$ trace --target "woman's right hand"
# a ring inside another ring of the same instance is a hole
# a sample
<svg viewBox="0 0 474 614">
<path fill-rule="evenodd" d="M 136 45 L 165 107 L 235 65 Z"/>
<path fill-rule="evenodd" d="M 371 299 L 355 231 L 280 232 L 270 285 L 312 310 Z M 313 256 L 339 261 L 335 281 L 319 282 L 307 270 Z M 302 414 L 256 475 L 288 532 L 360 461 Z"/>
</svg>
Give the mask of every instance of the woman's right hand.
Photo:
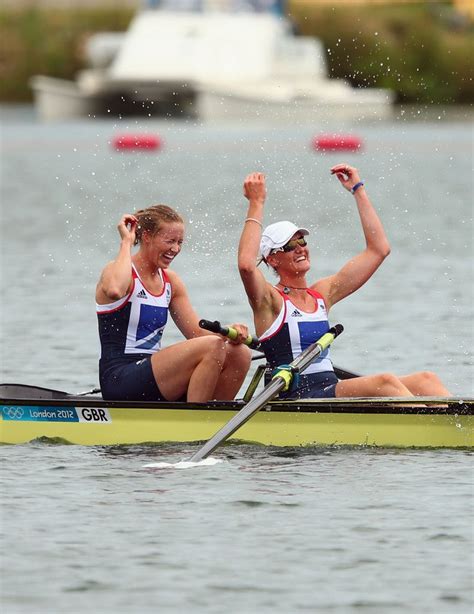
<svg viewBox="0 0 474 614">
<path fill-rule="evenodd" d="M 124 214 L 121 219 L 117 227 L 122 240 L 126 239 L 130 241 L 132 245 L 135 243 L 136 233 L 136 228 L 138 223 L 138 219 L 134 215 L 130 214 Z"/>
<path fill-rule="evenodd" d="M 266 196 L 266 192 L 265 175 L 262 173 L 255 172 L 248 175 L 244 181 L 243 192 L 245 197 L 251 202 L 259 202 L 264 203 Z"/>
</svg>

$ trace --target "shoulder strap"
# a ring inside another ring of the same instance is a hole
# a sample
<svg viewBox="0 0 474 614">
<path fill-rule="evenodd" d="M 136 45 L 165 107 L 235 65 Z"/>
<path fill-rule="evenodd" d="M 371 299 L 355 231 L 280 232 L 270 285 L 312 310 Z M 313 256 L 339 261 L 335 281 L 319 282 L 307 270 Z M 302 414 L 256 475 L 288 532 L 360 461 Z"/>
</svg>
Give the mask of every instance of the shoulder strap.
<svg viewBox="0 0 474 614">
<path fill-rule="evenodd" d="M 324 296 L 317 291 L 311 288 L 308 288 L 307 291 L 311 296 L 317 300 L 318 299 L 322 299 L 327 310 L 327 305 Z"/>
</svg>

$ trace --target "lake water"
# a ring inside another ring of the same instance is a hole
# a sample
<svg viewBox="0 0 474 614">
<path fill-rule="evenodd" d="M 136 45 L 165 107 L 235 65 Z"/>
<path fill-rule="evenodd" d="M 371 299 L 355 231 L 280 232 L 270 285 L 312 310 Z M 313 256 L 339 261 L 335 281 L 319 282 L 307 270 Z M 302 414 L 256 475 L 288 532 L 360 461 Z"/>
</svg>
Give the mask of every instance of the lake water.
<svg viewBox="0 0 474 614">
<path fill-rule="evenodd" d="M 241 187 L 246 173 L 262 169 L 268 176 L 267 223 L 286 217 L 311 229 L 310 243 L 315 278 L 331 273 L 364 245 L 353 200 L 328 172 L 339 160 L 358 166 L 392 244 L 391 255 L 366 287 L 333 309 L 331 321 L 344 323 L 345 331 L 332 348 L 335 364 L 358 372 L 435 370 L 455 395 L 473 395 L 473 208 L 473 134 L 470 116 L 447 119 L 444 112 L 408 111 L 387 122 L 278 126 L 239 123 L 210 125 L 139 119 L 81 121 L 52 125 L 38 124 L 28 107 L 2 111 L 1 204 L 1 381 L 42 385 L 77 392 L 97 386 L 98 345 L 93 292 L 100 269 L 118 250 L 117 222 L 122 214 L 161 201 L 176 207 L 187 220 L 187 242 L 174 265 L 185 281 L 199 316 L 228 322 L 251 320 L 236 268 L 236 247 L 246 209 Z M 231 445 L 213 454 L 224 461 L 213 466 L 178 471 L 145 469 L 143 464 L 189 457 L 195 446 L 87 448 L 36 443 L 2 448 L 2 609 L 5 613 L 154 612 L 277 613 L 310 612 L 473 612 L 473 457 L 469 451 L 406 451 L 358 449 L 276 449 Z M 321 154 L 311 150 L 311 138 L 323 132 L 355 133 L 365 144 L 360 153 Z M 109 145 L 114 136 L 127 132 L 160 134 L 166 144 L 160 153 L 117 153 Z M 179 333 L 171 325 L 163 343 L 178 341 Z"/>
</svg>

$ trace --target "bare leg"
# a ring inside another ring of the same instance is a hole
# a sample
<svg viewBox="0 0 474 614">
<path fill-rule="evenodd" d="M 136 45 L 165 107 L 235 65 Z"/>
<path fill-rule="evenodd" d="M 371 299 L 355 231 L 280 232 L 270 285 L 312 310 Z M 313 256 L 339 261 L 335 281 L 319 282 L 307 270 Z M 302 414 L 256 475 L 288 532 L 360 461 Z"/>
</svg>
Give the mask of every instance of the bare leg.
<svg viewBox="0 0 474 614">
<path fill-rule="evenodd" d="M 336 397 L 409 397 L 413 396 L 412 392 L 404 384 L 401 380 L 392 374 L 388 373 L 374 375 L 348 379 L 339 381 L 335 388 Z"/>
<path fill-rule="evenodd" d="M 439 378 L 434 372 L 424 371 L 400 377 L 400 381 L 416 396 L 440 396 L 447 397 L 452 396 L 449 390 L 447 390 Z"/>
<path fill-rule="evenodd" d="M 152 367 L 156 382 L 164 397 L 169 400 L 175 400 L 186 394 L 189 402 L 203 402 L 215 398 L 214 394 L 226 357 L 226 344 L 223 338 L 207 335 L 178 343 L 161 350 L 152 356 Z"/>
<path fill-rule="evenodd" d="M 229 400 L 234 399 L 240 388 L 250 367 L 251 355 L 250 349 L 241 344 L 237 345 L 226 342 L 226 356 L 224 366 L 216 387 L 214 393 L 214 399 Z"/>
</svg>

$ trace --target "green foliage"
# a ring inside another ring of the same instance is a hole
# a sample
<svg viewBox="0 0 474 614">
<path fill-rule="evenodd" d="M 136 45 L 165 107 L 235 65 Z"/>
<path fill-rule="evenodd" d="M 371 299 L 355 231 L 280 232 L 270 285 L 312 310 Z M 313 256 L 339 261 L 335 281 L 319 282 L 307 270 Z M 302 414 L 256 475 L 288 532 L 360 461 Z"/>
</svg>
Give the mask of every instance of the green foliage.
<svg viewBox="0 0 474 614">
<path fill-rule="evenodd" d="M 23 101 L 32 99 L 28 82 L 31 75 L 42 74 L 63 78 L 71 78 L 84 64 L 82 56 L 82 47 L 88 35 L 98 31 L 125 31 L 133 15 L 133 11 L 128 9 L 49 9 L 28 8 L 17 10 L 0 9 L 0 38 L 2 42 L 0 49 L 0 79 L 1 85 L 0 96 L 1 101 Z"/>
<path fill-rule="evenodd" d="M 356 87 L 378 86 L 393 89 L 399 102 L 448 104 L 474 102 L 474 90 L 471 60 L 474 48 L 474 35 L 471 25 L 457 18 L 449 7 L 442 5 L 436 8 L 423 4 L 370 7 L 345 5 L 338 8 L 323 6 L 317 7 L 293 1 L 291 15 L 301 34 L 321 38 L 326 49 L 329 69 L 331 77 L 347 79 Z"/>
<path fill-rule="evenodd" d="M 474 103 L 474 90 L 471 59 L 474 46 L 474 34 L 470 26 L 455 18 L 448 4 L 433 5 L 419 4 L 372 7 L 346 4 L 337 8 L 326 5 L 315 6 L 312 2 L 293 0 L 290 4 L 291 16 L 301 34 L 320 38 L 326 47 L 330 77 L 347 79 L 356 87 L 383 87 L 396 90 L 399 102 L 450 104 L 448 103 Z M 28 8 L 15 10 L 0 9 L 0 80 L 1 84 L 0 101 L 22 101 L 32 99 L 28 81 L 33 74 L 42 74 L 71 79 L 84 64 L 82 53 L 84 42 L 90 34 L 99 31 L 125 31 L 134 13 L 132 9 L 49 9 Z"/>
</svg>

